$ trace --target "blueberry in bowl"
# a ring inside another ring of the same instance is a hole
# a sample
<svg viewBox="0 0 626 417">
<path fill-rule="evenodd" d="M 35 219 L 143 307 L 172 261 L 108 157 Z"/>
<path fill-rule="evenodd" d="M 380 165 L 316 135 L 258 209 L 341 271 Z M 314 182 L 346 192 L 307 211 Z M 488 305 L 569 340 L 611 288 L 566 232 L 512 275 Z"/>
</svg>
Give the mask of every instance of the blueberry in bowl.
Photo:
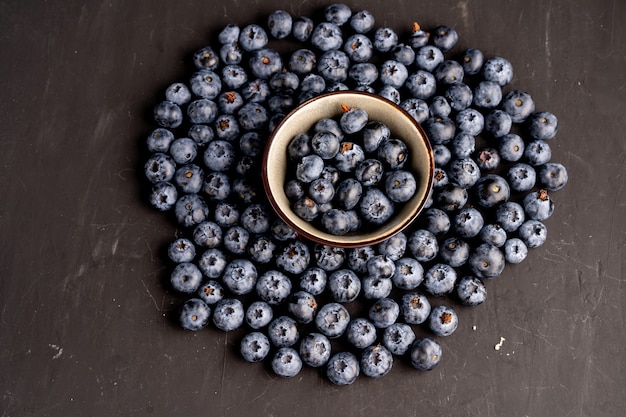
<svg viewBox="0 0 626 417">
<path fill-rule="evenodd" d="M 318 243 L 346 248 L 361 247 L 379 243 L 405 229 L 424 209 L 431 195 L 435 165 L 432 148 L 424 131 L 411 115 L 396 104 L 377 95 L 358 91 L 340 91 L 324 94 L 303 103 L 286 116 L 276 127 L 269 137 L 263 157 L 262 170 L 263 184 L 270 203 L 281 219 L 295 230 L 298 235 Z M 331 171 L 339 175 L 339 180 L 331 191 L 332 181 L 316 181 Z M 305 192 L 313 191 L 294 200 L 291 195 L 296 181 Z M 300 149 L 308 149 L 307 154 L 293 156 L 295 144 Z M 311 145 L 301 143 L 304 136 L 310 137 Z M 381 138 L 373 138 L 379 131 Z"/>
</svg>

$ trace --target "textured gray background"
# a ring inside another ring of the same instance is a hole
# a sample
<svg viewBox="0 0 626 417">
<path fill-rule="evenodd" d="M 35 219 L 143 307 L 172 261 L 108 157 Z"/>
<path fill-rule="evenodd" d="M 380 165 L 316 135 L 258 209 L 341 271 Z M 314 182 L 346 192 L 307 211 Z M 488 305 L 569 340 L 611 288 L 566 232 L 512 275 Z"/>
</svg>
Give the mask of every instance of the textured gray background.
<svg viewBox="0 0 626 417">
<path fill-rule="evenodd" d="M 237 336 L 208 330 L 194 334 L 182 331 L 167 318 L 180 301 L 163 282 L 166 268 L 161 248 L 176 235 L 176 226 L 147 205 L 141 180 L 144 138 L 152 127 L 146 115 L 169 83 L 186 78 L 190 54 L 201 47 L 225 24 L 261 22 L 276 7 L 299 15 L 313 15 L 327 4 L 321 1 L 178 1 L 148 0 L 63 1 L 4 0 L 0 2 L 0 300 L 0 415 L 5 416 L 108 416 L 383 415 L 410 416 L 623 416 L 625 376 L 625 205 L 626 142 L 624 138 L 626 39 L 626 3 L 619 0 L 439 1 L 348 1 L 354 10 L 369 9 L 380 24 L 407 32 L 415 19 L 428 29 L 440 24 L 454 25 L 460 35 L 459 48 L 473 47 L 508 58 L 516 68 L 514 86 L 531 92 L 539 109 L 555 112 L 561 121 L 558 137 L 551 144 L 554 158 L 569 168 L 570 185 L 553 195 L 558 209 L 548 221 L 548 241 L 519 265 L 506 268 L 504 275 L 488 283 L 489 299 L 481 308 L 460 310 L 460 328 L 442 343 L 445 358 L 436 370 L 421 374 L 400 363 L 382 380 L 361 378 L 352 387 L 334 388 L 310 368 L 289 381 L 276 378 L 261 365 L 246 364 L 235 352 Z"/>
</svg>

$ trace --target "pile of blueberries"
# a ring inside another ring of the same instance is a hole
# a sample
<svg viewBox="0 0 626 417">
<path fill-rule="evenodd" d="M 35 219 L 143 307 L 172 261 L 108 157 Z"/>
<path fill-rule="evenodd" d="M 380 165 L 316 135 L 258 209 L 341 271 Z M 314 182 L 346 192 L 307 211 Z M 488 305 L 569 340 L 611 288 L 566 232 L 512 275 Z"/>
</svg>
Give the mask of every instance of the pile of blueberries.
<svg viewBox="0 0 626 417">
<path fill-rule="evenodd" d="M 391 131 L 387 125 L 379 121 L 370 121 L 368 113 L 363 109 L 351 108 L 344 104 L 339 119 L 323 118 L 316 122 L 310 132 L 301 132 L 291 139 L 287 147 L 287 154 L 290 162 L 284 190 L 294 212 L 302 219 L 333 235 L 343 235 L 370 226 L 380 226 L 389 220 L 396 210 L 396 204 L 406 203 L 414 196 L 417 189 L 417 180 L 410 170 L 403 169 L 410 157 L 407 145 L 400 139 L 391 136 Z"/>
<path fill-rule="evenodd" d="M 195 70 L 188 80 L 171 84 L 153 111 L 157 127 L 146 139 L 150 154 L 144 170 L 150 184 L 149 199 L 154 208 L 171 213 L 182 233 L 169 246 L 171 289 L 187 296 L 176 316 L 183 328 L 195 332 L 209 325 L 224 331 L 237 331 L 241 356 L 249 362 L 268 361 L 276 375 L 293 378 L 305 365 L 320 369 L 334 385 L 352 384 L 361 373 L 369 377 L 383 377 L 401 357 L 420 371 L 433 369 L 442 358 L 441 339 L 452 334 L 459 324 L 456 309 L 483 304 L 487 294 L 485 282 L 500 276 L 506 264 L 522 263 L 529 250 L 545 243 L 547 231 L 544 221 L 554 213 L 553 193 L 567 184 L 568 176 L 564 165 L 552 161 L 549 143 L 557 134 L 557 119 L 552 113 L 536 110 L 532 97 L 524 91 L 506 88 L 514 76 L 510 61 L 498 56 L 486 58 L 479 49 L 454 50 L 459 36 L 453 28 L 441 25 L 428 32 L 414 24 L 408 34 L 400 34 L 388 27 L 376 27 L 373 15 L 366 11 L 354 12 L 344 4 L 333 4 L 320 11 L 320 22 L 275 10 L 263 24 L 228 25 L 219 32 L 218 44 L 200 49 L 193 57 Z M 260 162 L 267 136 L 293 107 L 322 93 L 341 90 L 370 91 L 398 104 L 421 123 L 433 146 L 436 165 L 434 191 L 425 211 L 412 227 L 377 245 L 351 249 L 315 244 L 298 237 L 269 207 L 260 179 Z M 283 56 L 269 45 L 281 39 L 299 40 L 301 48 Z"/>
</svg>

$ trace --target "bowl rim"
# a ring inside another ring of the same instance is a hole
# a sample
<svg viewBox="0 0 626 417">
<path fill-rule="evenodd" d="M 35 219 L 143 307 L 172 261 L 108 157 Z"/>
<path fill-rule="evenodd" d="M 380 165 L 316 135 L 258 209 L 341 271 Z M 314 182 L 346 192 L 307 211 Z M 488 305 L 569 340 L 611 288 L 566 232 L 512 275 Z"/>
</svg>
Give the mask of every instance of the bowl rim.
<svg viewBox="0 0 626 417">
<path fill-rule="evenodd" d="M 275 213 L 287 224 L 295 230 L 297 237 L 303 237 L 316 243 L 345 248 L 356 248 L 380 243 L 401 232 L 411 225 L 424 209 L 432 194 L 435 165 L 432 146 L 425 132 L 419 123 L 405 110 L 397 104 L 378 95 L 367 92 L 344 90 L 321 94 L 302 103 L 285 115 L 269 135 L 263 153 L 261 174 L 264 189 L 269 202 Z M 426 180 L 426 186 L 423 190 L 422 197 L 406 219 L 384 233 L 377 234 L 372 232 L 360 235 L 352 233 L 341 236 L 337 236 L 324 232 L 319 229 L 312 227 L 319 235 L 308 231 L 297 225 L 276 199 L 273 193 L 277 191 L 270 180 L 270 164 L 268 160 L 276 137 L 280 134 L 285 124 L 290 123 L 293 116 L 300 113 L 317 101 L 336 100 L 337 97 L 349 97 L 349 101 L 364 99 L 371 101 L 376 101 L 394 111 L 400 112 L 420 135 L 420 142 L 425 148 L 428 161 L 428 174 Z"/>
</svg>

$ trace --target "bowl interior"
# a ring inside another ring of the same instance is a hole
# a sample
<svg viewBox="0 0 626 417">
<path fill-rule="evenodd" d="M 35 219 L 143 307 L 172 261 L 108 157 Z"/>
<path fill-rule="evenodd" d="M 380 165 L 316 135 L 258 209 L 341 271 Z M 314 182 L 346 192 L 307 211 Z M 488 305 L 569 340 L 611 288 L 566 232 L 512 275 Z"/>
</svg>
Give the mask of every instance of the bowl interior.
<svg viewBox="0 0 626 417">
<path fill-rule="evenodd" d="M 430 196 L 433 180 L 434 160 L 430 144 L 422 129 L 409 114 L 393 103 L 376 95 L 360 92 L 350 92 L 340 91 L 319 96 L 304 103 L 288 114 L 276 128 L 268 140 L 265 151 L 262 168 L 264 187 L 270 202 L 277 214 L 300 235 L 319 243 L 343 247 L 358 247 L 379 243 L 404 229 L 418 216 Z M 400 207 L 389 221 L 383 225 L 375 228 L 367 228 L 341 236 L 332 235 L 314 227 L 314 225 L 298 217 L 292 210 L 284 189 L 289 161 L 286 149 L 290 141 L 299 133 L 308 132 L 319 119 L 326 118 L 335 118 L 342 113 L 341 104 L 354 108 L 361 108 L 368 113 L 370 121 L 381 121 L 388 126 L 393 137 L 399 138 L 406 143 L 410 154 L 410 169 L 416 177 L 417 187 L 415 196 Z"/>
</svg>

